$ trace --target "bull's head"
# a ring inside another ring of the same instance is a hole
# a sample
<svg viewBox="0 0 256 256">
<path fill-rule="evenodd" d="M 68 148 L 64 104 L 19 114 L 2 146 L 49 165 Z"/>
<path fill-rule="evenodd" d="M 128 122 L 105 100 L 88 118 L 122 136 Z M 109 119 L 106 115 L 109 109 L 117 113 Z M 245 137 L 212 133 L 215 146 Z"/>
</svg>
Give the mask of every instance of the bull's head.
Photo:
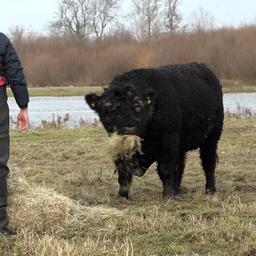
<svg viewBox="0 0 256 256">
<path fill-rule="evenodd" d="M 93 94 L 89 94 L 85 96 L 85 100 L 91 108 L 97 112 L 104 127 L 109 134 L 116 132 L 123 135 L 128 134 L 134 135 L 143 136 L 146 127 L 148 122 L 152 117 L 153 112 L 154 96 L 154 91 L 149 88 L 141 90 L 141 88 L 137 89 L 133 84 L 127 84 L 122 86 L 112 85 L 100 96 Z"/>
</svg>

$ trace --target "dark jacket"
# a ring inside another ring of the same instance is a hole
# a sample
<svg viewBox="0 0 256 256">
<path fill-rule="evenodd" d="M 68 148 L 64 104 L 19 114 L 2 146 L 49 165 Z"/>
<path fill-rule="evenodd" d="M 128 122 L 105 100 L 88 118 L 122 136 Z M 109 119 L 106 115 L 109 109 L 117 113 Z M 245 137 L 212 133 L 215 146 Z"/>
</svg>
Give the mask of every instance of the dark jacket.
<svg viewBox="0 0 256 256">
<path fill-rule="evenodd" d="M 23 68 L 16 52 L 12 44 L 8 38 L 7 36 L 2 33 L 0 33 L 0 69 L 3 76 L 4 76 L 6 85 L 10 85 L 16 101 L 19 107 L 23 108 L 27 107 L 29 101 L 29 97 L 27 87 L 27 85 L 23 71 Z"/>
</svg>

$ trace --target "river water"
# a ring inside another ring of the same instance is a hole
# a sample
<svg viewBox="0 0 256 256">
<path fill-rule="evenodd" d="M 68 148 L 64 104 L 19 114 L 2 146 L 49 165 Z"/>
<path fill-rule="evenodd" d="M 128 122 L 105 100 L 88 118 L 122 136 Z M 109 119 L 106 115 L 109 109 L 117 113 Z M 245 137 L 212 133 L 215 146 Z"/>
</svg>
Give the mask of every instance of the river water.
<svg viewBox="0 0 256 256">
<path fill-rule="evenodd" d="M 77 127 L 81 122 L 91 123 L 98 119 L 97 115 L 91 110 L 87 104 L 85 104 L 84 97 L 80 96 L 71 96 L 66 97 L 31 97 L 29 107 L 30 125 L 33 127 L 39 127 L 43 120 L 51 121 L 55 118 L 56 121 L 57 116 L 61 117 L 68 116 L 68 121 L 65 127 Z M 255 112 L 256 112 L 256 93 L 229 93 L 224 95 L 224 105 L 225 111 L 236 112 L 239 105 L 242 108 L 248 108 Z M 19 110 L 15 102 L 14 98 L 11 97 L 7 100 L 10 108 L 10 115 L 14 121 Z"/>
</svg>

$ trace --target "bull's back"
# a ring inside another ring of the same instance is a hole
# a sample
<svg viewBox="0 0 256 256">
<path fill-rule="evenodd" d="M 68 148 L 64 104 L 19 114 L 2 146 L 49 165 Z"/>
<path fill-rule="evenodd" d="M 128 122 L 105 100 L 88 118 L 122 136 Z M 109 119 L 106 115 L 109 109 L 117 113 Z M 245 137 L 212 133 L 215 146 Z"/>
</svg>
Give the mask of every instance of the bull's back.
<svg viewBox="0 0 256 256">
<path fill-rule="evenodd" d="M 223 103 L 221 86 L 219 81 L 212 71 L 204 64 L 200 64 L 192 63 L 193 64 L 175 65 L 160 67 L 159 70 L 168 77 L 170 84 L 168 85 L 173 87 L 177 98 L 182 117 L 180 134 L 181 136 L 181 143 L 185 150 L 190 150 L 199 147 L 211 132 L 215 129 L 222 130 L 223 118 Z M 169 95 L 171 101 L 172 95 Z"/>
</svg>

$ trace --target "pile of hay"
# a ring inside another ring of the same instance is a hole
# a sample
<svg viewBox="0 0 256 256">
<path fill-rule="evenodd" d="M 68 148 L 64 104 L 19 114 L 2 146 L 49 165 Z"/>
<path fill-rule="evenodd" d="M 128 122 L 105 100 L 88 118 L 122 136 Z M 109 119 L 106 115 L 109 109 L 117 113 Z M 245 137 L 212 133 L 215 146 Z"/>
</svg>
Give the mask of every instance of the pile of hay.
<svg viewBox="0 0 256 256">
<path fill-rule="evenodd" d="M 132 158 L 132 157 L 136 152 L 141 153 L 142 153 L 141 148 L 141 143 L 142 139 L 139 137 L 135 135 L 119 135 L 115 133 L 111 136 L 111 137 L 109 141 L 107 152 L 111 157 L 114 161 L 118 159 L 124 160 L 128 160 Z"/>
<path fill-rule="evenodd" d="M 78 202 L 58 193 L 52 189 L 36 184 L 29 184 L 24 177 L 17 177 L 15 172 L 15 176 L 11 178 L 9 183 L 10 199 L 9 208 L 10 224 L 17 234 L 14 238 L 10 240 L 0 236 L 0 255 L 9 256 L 69 256 L 94 255 L 93 252 L 102 245 L 100 239 L 93 234 L 85 238 L 81 236 L 80 240 L 66 239 L 61 237 L 68 235 L 68 238 L 75 236 L 80 227 L 91 226 L 95 228 L 104 222 L 104 227 L 109 228 L 108 218 L 124 216 L 125 210 L 120 210 L 105 206 L 86 206 L 82 205 Z"/>
<path fill-rule="evenodd" d="M 21 232 L 23 230 L 27 230 L 39 234 L 53 234 L 67 225 L 76 225 L 81 222 L 97 222 L 114 215 L 116 216 L 120 216 L 124 213 L 118 210 L 118 209 L 100 206 L 96 207 L 83 206 L 78 202 L 56 192 L 52 189 L 36 185 L 30 185 L 23 179 L 18 179 L 15 183 L 15 189 L 10 199 L 10 209 L 11 224 L 17 232 Z"/>
</svg>

